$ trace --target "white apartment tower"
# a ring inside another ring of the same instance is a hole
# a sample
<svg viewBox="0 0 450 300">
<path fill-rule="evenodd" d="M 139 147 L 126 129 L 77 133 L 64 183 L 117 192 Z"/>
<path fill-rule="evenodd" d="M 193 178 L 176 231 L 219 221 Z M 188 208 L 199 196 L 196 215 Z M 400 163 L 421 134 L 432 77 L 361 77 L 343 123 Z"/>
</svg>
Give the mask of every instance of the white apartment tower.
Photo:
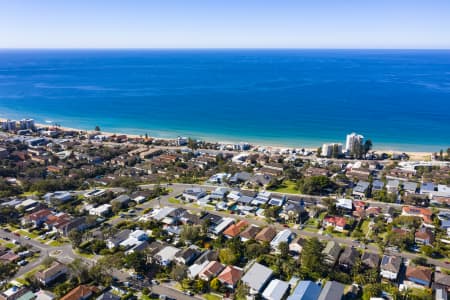
<svg viewBox="0 0 450 300">
<path fill-rule="evenodd" d="M 355 144 L 361 145 L 363 142 L 364 136 L 354 133 L 350 133 L 352 134 L 348 134 L 346 138 L 346 146 L 345 150 L 347 153 L 351 153 L 355 150 L 353 149 Z"/>
</svg>

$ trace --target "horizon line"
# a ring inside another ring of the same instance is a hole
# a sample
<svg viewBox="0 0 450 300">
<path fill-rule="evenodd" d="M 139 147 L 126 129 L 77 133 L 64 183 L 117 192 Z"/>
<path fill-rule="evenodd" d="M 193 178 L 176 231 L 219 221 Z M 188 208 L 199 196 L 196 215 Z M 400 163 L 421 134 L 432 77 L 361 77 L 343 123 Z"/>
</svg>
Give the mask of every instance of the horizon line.
<svg viewBox="0 0 450 300">
<path fill-rule="evenodd" d="M 380 47 L 370 47 L 366 48 L 354 47 L 355 48 L 347 47 L 298 47 L 224 47 L 181 47 L 177 48 L 173 47 L 14 47 L 8 48 L 4 47 L 0 47 L 0 51 L 11 51 L 18 50 L 22 51 L 33 50 L 77 50 L 81 51 L 90 50 L 111 50 L 109 51 L 126 50 L 164 50 L 180 51 L 187 50 L 320 50 L 324 51 L 331 50 L 374 50 L 417 51 L 450 51 L 450 48 L 392 48 L 388 47 L 384 48 Z"/>
</svg>

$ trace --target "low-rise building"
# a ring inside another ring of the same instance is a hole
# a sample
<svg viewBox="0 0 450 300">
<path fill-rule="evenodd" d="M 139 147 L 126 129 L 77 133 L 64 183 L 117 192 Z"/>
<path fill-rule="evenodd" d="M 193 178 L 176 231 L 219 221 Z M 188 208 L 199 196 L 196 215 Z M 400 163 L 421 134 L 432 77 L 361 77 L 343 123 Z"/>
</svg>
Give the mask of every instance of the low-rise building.
<svg viewBox="0 0 450 300">
<path fill-rule="evenodd" d="M 340 248 L 339 244 L 334 241 L 329 241 L 326 246 L 323 250 L 322 252 L 324 256 L 324 262 L 328 265 L 333 266 L 336 262 L 338 258 L 341 251 L 341 246 Z"/>
<path fill-rule="evenodd" d="M 414 284 L 426 287 L 429 287 L 431 283 L 432 277 L 432 270 L 426 267 L 420 266 L 412 267 L 414 266 L 408 266 L 406 270 L 405 276 L 407 280 L 413 282 Z"/>
<path fill-rule="evenodd" d="M 380 270 L 380 274 L 383 278 L 391 280 L 397 280 L 400 270 L 402 262 L 402 258 L 400 257 L 395 256 L 391 255 L 384 255 L 381 262 Z"/>
<path fill-rule="evenodd" d="M 241 278 L 243 274 L 243 270 L 240 268 L 233 266 L 227 266 L 217 277 L 217 278 L 222 284 L 223 285 L 230 289 L 234 289 L 234 288 L 237 284 Z"/>
<path fill-rule="evenodd" d="M 341 300 L 342 297 L 344 293 L 344 285 L 341 283 L 334 281 L 327 281 L 319 296 L 318 300 Z"/>
<path fill-rule="evenodd" d="M 217 261 L 210 261 L 203 270 L 198 274 L 199 278 L 205 281 L 208 281 L 215 277 L 224 269 L 224 265 L 220 263 Z"/>
<path fill-rule="evenodd" d="M 59 278 L 67 274 L 68 269 L 67 268 L 64 264 L 62 264 L 57 261 L 56 261 L 51 264 L 51 266 L 44 270 L 36 272 L 35 275 L 36 279 L 43 285 L 46 286 L 48 285 Z"/>
<path fill-rule="evenodd" d="M 287 299 L 288 300 L 317 300 L 320 294 L 321 290 L 321 286 L 318 284 L 314 282 L 310 281 L 300 281 L 292 293 Z"/>
<path fill-rule="evenodd" d="M 287 282 L 277 279 L 273 279 L 264 290 L 262 295 L 264 299 L 271 300 L 280 300 L 284 299 L 289 289 L 289 285 Z"/>
<path fill-rule="evenodd" d="M 242 277 L 242 281 L 245 285 L 249 287 L 251 294 L 258 294 L 262 292 L 267 285 L 273 274 L 272 270 L 258 263 L 253 263 L 246 272 L 244 276 Z"/>
</svg>

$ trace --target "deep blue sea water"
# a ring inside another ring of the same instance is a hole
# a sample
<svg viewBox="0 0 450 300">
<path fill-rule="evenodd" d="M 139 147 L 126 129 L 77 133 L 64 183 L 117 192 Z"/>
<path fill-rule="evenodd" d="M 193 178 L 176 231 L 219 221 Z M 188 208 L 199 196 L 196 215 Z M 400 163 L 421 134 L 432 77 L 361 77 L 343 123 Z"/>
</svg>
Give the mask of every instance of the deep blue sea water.
<svg viewBox="0 0 450 300">
<path fill-rule="evenodd" d="M 100 50 L 1 50 L 0 55 L 0 117 L 18 118 L 31 117 L 40 122 L 49 121 L 57 122 L 64 126 L 92 129 L 98 124 L 104 131 L 136 133 L 162 137 L 182 135 L 222 141 L 246 141 L 255 143 L 298 146 L 317 146 L 323 142 L 345 142 L 345 134 L 355 131 L 372 139 L 375 148 L 436 151 L 450 145 L 450 51 L 381 50 Z"/>
</svg>

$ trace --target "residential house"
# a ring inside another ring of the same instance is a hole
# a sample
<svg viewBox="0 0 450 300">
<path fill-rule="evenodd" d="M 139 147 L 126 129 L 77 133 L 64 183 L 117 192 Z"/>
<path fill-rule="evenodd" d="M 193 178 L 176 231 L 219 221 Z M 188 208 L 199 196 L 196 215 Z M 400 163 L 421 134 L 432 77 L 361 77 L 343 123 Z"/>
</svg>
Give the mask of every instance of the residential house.
<svg viewBox="0 0 450 300">
<path fill-rule="evenodd" d="M 412 182 L 406 181 L 407 182 L 403 182 L 403 190 L 408 194 L 416 194 L 417 190 L 417 184 L 416 182 Z"/>
<path fill-rule="evenodd" d="M 116 234 L 112 237 L 106 240 L 106 244 L 109 250 L 119 246 L 120 244 L 121 243 L 126 240 L 131 232 L 131 230 L 127 229 L 125 229 Z"/>
<path fill-rule="evenodd" d="M 339 199 L 337 199 L 336 206 L 336 208 L 343 210 L 345 212 L 351 212 L 353 209 L 353 202 L 351 199 L 347 199 L 341 198 Z"/>
<path fill-rule="evenodd" d="M 440 288 L 445 290 L 446 292 L 450 292 L 450 275 L 445 273 L 439 272 L 435 272 L 434 277 L 434 288 L 436 289 Z"/>
<path fill-rule="evenodd" d="M 182 195 L 186 200 L 191 202 L 195 202 L 204 197 L 207 195 L 205 190 L 202 188 L 189 188 L 185 190 L 184 191 Z"/>
<path fill-rule="evenodd" d="M 52 293 L 48 291 L 42 289 L 36 292 L 35 293 L 36 299 L 34 300 L 52 300 L 56 299 L 56 296 Z"/>
<path fill-rule="evenodd" d="M 271 269 L 258 263 L 253 263 L 248 269 L 245 274 L 242 278 L 242 282 L 250 288 L 250 294 L 257 294 L 261 293 L 268 283 L 271 278 L 272 278 L 273 272 Z"/>
<path fill-rule="evenodd" d="M 243 270 L 240 268 L 233 266 L 227 266 L 217 277 L 217 278 L 222 284 L 223 285 L 230 289 L 233 289 L 241 278 L 243 274 Z"/>
<path fill-rule="evenodd" d="M 86 300 L 90 298 L 96 293 L 99 291 L 96 287 L 84 285 L 79 285 L 79 286 L 73 289 L 59 300 Z"/>
<path fill-rule="evenodd" d="M 305 204 L 303 200 L 303 198 L 299 201 L 288 200 L 284 206 L 282 212 L 278 215 L 287 222 L 292 222 L 297 223 L 303 221 L 300 219 L 303 212 L 305 212 Z"/>
<path fill-rule="evenodd" d="M 271 192 L 265 191 L 261 191 L 263 192 L 259 192 L 256 197 L 251 203 L 254 205 L 261 205 L 266 204 L 270 200 L 272 195 Z"/>
<path fill-rule="evenodd" d="M 275 229 L 272 227 L 265 227 L 257 234 L 255 238 L 257 241 L 266 242 L 271 242 L 277 233 Z"/>
<path fill-rule="evenodd" d="M 205 281 L 208 281 L 215 277 L 224 269 L 224 265 L 220 263 L 217 261 L 210 261 L 203 270 L 198 274 L 199 278 Z"/>
<path fill-rule="evenodd" d="M 378 254 L 369 252 L 364 252 L 361 259 L 361 263 L 368 268 L 375 269 L 377 269 L 379 265 L 380 261 L 380 257 Z"/>
<path fill-rule="evenodd" d="M 297 285 L 292 293 L 287 299 L 288 300 L 317 300 L 320 294 L 321 290 L 321 286 L 318 284 L 314 282 L 310 281 L 300 281 Z"/>
<path fill-rule="evenodd" d="M 278 250 L 279 245 L 284 242 L 285 243 L 289 244 L 294 236 L 294 234 L 291 230 L 287 229 L 284 229 L 277 234 L 270 243 L 272 249 L 277 250 Z"/>
<path fill-rule="evenodd" d="M 429 228 L 425 227 L 422 227 L 415 232 L 415 243 L 426 245 L 431 245 L 434 241 L 434 235 L 433 231 Z"/>
<path fill-rule="evenodd" d="M 96 300 L 120 300 L 121 298 L 121 297 L 115 294 L 110 291 L 106 291 L 98 297 L 97 296 Z"/>
<path fill-rule="evenodd" d="M 337 231 L 342 232 L 344 231 L 347 224 L 347 220 L 343 217 L 333 216 L 328 216 L 323 219 L 323 228 L 332 227 Z"/>
<path fill-rule="evenodd" d="M 375 191 L 379 191 L 383 190 L 384 186 L 384 182 L 380 180 L 374 180 L 372 183 L 372 194 Z"/>
<path fill-rule="evenodd" d="M 121 195 L 112 200 L 111 199 L 111 204 L 115 204 L 122 208 L 126 207 L 131 200 L 131 199 L 128 195 L 122 194 L 124 195 Z"/>
<path fill-rule="evenodd" d="M 292 252 L 299 254 L 301 253 L 303 248 L 307 241 L 307 240 L 299 236 L 300 237 L 295 238 L 289 245 L 289 250 Z"/>
<path fill-rule="evenodd" d="M 435 186 L 433 182 L 425 182 L 421 184 L 420 190 L 420 194 L 424 194 L 431 195 L 435 192 Z"/>
<path fill-rule="evenodd" d="M 388 180 L 387 185 L 386 183 L 386 188 L 389 193 L 397 193 L 398 191 L 399 184 L 399 180 L 395 180 L 397 179 L 393 180 Z"/>
<path fill-rule="evenodd" d="M 402 262 L 402 258 L 397 256 L 389 255 L 384 255 L 381 262 L 380 271 L 381 269 L 380 274 L 383 278 L 391 280 L 396 280 L 398 277 Z"/>
<path fill-rule="evenodd" d="M 429 268 L 421 266 L 408 266 L 406 270 L 405 276 L 406 280 L 407 280 L 414 283 L 414 284 L 426 287 L 429 287 L 431 283 L 432 277 L 432 270 Z"/>
<path fill-rule="evenodd" d="M 43 285 L 46 286 L 48 285 L 57 279 L 67 274 L 68 270 L 66 266 L 65 265 L 58 262 L 59 261 L 54 261 L 49 267 L 41 271 L 36 272 L 35 275 L 36 279 Z"/>
<path fill-rule="evenodd" d="M 219 187 L 212 191 L 210 195 L 209 194 L 210 199 L 214 200 L 221 201 L 225 199 L 227 194 L 229 191 L 229 189 L 225 187 Z"/>
<path fill-rule="evenodd" d="M 341 300 L 342 297 L 344 293 L 344 285 L 341 283 L 334 281 L 327 281 L 319 296 L 318 300 Z"/>
<path fill-rule="evenodd" d="M 269 284 L 264 290 L 262 295 L 264 299 L 271 300 L 280 300 L 284 299 L 289 289 L 289 285 L 287 282 L 277 279 L 273 279 Z"/>
<path fill-rule="evenodd" d="M 353 187 L 352 195 L 361 199 L 365 198 L 367 196 L 370 183 L 366 181 L 360 180 L 354 188 Z"/>
<path fill-rule="evenodd" d="M 360 254 L 356 248 L 352 247 L 346 247 L 342 253 L 339 258 L 339 264 L 343 269 L 350 270 L 354 265 L 356 261 L 360 256 Z"/>
<path fill-rule="evenodd" d="M 217 252 L 209 250 L 207 250 L 202 253 L 188 269 L 187 273 L 189 278 L 193 279 L 196 278 L 199 273 L 209 264 L 209 262 L 217 260 L 218 258 Z"/>
<path fill-rule="evenodd" d="M 224 232 L 224 230 L 228 228 L 230 226 L 235 222 L 235 220 L 234 218 L 230 218 L 226 217 L 220 220 L 222 221 L 216 225 L 212 227 L 211 231 L 214 235 L 218 235 Z"/>
<path fill-rule="evenodd" d="M 21 221 L 23 226 L 30 224 L 34 227 L 38 227 L 40 226 L 47 220 L 48 216 L 52 215 L 53 214 L 51 210 L 47 209 L 43 209 L 27 215 Z"/>
<path fill-rule="evenodd" d="M 333 266 L 336 262 L 342 249 L 341 248 L 337 242 L 333 241 L 329 241 L 326 246 L 323 250 L 322 252 L 324 256 L 324 262 L 328 265 Z"/>
<path fill-rule="evenodd" d="M 173 261 L 180 250 L 181 249 L 171 246 L 167 246 L 163 248 L 154 256 L 154 257 L 157 263 L 163 266 L 167 266 Z"/>
<path fill-rule="evenodd" d="M 89 214 L 91 215 L 95 215 L 101 217 L 103 217 L 109 215 L 111 212 L 112 205 L 108 204 L 103 204 L 94 208 L 89 209 Z"/>
<path fill-rule="evenodd" d="M 21 287 L 16 286 L 12 286 L 12 287 L 4 291 L 0 292 L 0 300 L 17 300 L 24 296 L 25 295 L 30 292 L 29 289 L 23 286 Z M 25 298 L 28 299 L 30 298 Z"/>
<path fill-rule="evenodd" d="M 73 197 L 71 193 L 67 191 L 56 191 L 54 192 L 45 194 L 43 197 L 46 201 L 46 202 L 50 204 L 53 203 L 58 204 L 62 204 L 67 202 L 73 199 Z"/>
<path fill-rule="evenodd" d="M 423 208 L 412 206 L 404 206 L 402 209 L 402 215 L 409 216 L 414 216 L 422 218 L 424 225 L 429 226 L 427 227 L 432 227 L 432 213 L 431 209 L 427 208 Z"/>
<path fill-rule="evenodd" d="M 201 252 L 197 246 L 191 245 L 191 246 L 178 252 L 176 256 L 175 257 L 175 261 L 180 264 L 189 265 L 191 265 L 194 261 L 201 253 Z"/>
<path fill-rule="evenodd" d="M 244 220 L 240 220 L 239 222 L 228 227 L 223 233 L 226 237 L 231 238 L 238 236 L 249 224 L 248 222 Z"/>
<path fill-rule="evenodd" d="M 261 231 L 261 228 L 255 225 L 250 225 L 252 226 L 249 226 L 241 232 L 240 233 L 239 235 L 241 239 L 244 242 L 253 239 L 255 239 L 256 235 Z"/>
</svg>

